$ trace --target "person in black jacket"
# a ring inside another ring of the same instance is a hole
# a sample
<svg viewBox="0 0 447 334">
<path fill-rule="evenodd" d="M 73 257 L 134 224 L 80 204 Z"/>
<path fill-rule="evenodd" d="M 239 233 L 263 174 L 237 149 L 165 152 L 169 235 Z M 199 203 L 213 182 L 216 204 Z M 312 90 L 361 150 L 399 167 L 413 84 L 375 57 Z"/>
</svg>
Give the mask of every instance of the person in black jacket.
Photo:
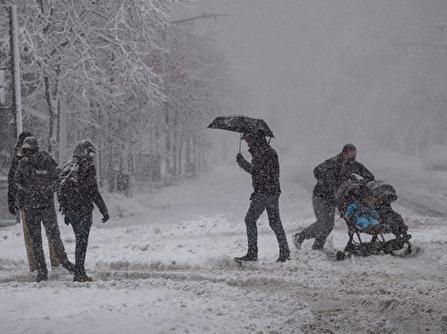
<svg viewBox="0 0 447 334">
<path fill-rule="evenodd" d="M 252 176 L 252 183 L 254 191 L 251 196 L 251 204 L 245 218 L 245 222 L 247 230 L 248 248 L 247 254 L 242 257 L 234 258 L 238 261 L 257 261 L 257 255 L 258 251 L 257 242 L 257 220 L 266 209 L 268 216 L 270 225 L 276 236 L 279 246 L 279 255 L 278 262 L 284 262 L 291 258 L 286 236 L 280 219 L 279 208 L 279 199 L 281 191 L 279 179 L 280 171 L 278 156 L 274 149 L 269 145 L 263 133 L 259 132 L 255 134 L 244 134 L 242 138 L 247 142 L 252 158 L 251 164 L 245 160 L 241 153 L 237 154 L 237 160 L 238 165 Z"/>
<path fill-rule="evenodd" d="M 10 169 L 8 175 L 8 205 L 9 211 L 14 217 L 18 212 L 18 208 L 16 202 L 17 191 L 14 180 L 20 160 L 24 157 L 22 153 L 22 149 L 23 141 L 28 137 L 34 136 L 29 132 L 24 131 L 18 136 L 17 141 L 14 148 L 15 154 L 12 160 Z"/>
<path fill-rule="evenodd" d="M 57 256 L 65 268 L 72 272 L 73 266 L 68 260 L 60 235 L 54 204 L 54 193 L 58 183 L 59 170 L 56 163 L 49 153 L 39 149 L 38 142 L 35 137 L 26 137 L 23 142 L 21 151 L 23 155 L 18 164 L 14 179 L 14 190 L 16 193 L 14 206 L 22 210 L 24 217 L 24 223 L 27 225 L 31 240 L 34 260 L 37 267 L 38 274 L 36 280 L 37 281 L 47 280 L 48 274 L 42 244 L 41 227 L 41 223 L 44 225 L 49 241 L 52 245 Z"/>
<path fill-rule="evenodd" d="M 334 196 L 337 189 L 343 182 L 353 178 L 355 174 L 360 176 L 367 182 L 374 180 L 373 174 L 362 164 L 356 161 L 357 148 L 352 144 L 346 144 L 343 148 L 342 152 L 336 156 L 325 161 L 316 167 L 313 172 L 317 182 L 313 191 L 312 202 L 316 218 L 316 222 L 312 224 L 299 233 L 295 234 L 293 238 L 294 245 L 298 248 L 300 248 L 305 239 L 315 239 L 312 248 L 319 250 L 323 249 L 325 243 L 327 238 L 333 229 L 335 222 L 335 211 L 336 205 Z"/>
<path fill-rule="evenodd" d="M 51 267 L 55 267 L 62 263 L 63 267 L 72 272 L 74 268 L 73 264 L 68 259 L 60 234 L 54 202 L 52 198 L 47 209 L 47 219 L 44 226 L 47 237 L 50 250 Z M 11 215 L 15 215 L 19 214 L 18 203 L 19 198 L 15 180 L 16 175 L 20 160 L 24 157 L 22 150 L 22 146 L 25 139 L 29 137 L 33 137 L 32 133 L 24 131 L 18 137 L 15 147 L 15 154 L 12 161 L 8 176 L 8 205 Z M 25 238 L 25 242 L 27 242 L 29 232 L 27 228 L 24 230 Z M 30 260 L 30 269 L 34 271 L 34 261 Z M 48 153 L 42 153 L 46 160 Z M 34 259 L 34 254 L 28 254 L 32 257 L 28 259 Z"/>
<path fill-rule="evenodd" d="M 98 207 L 103 217 L 103 223 L 109 220 L 109 214 L 105 203 L 98 189 L 95 164 L 94 165 L 95 148 L 93 144 L 90 140 L 83 140 L 76 145 L 72 160 L 65 167 L 61 175 L 61 183 L 58 195 L 60 206 L 62 213 L 65 217 L 65 223 L 71 225 L 75 234 L 76 242 L 75 259 L 75 268 L 74 281 L 81 282 L 93 281 L 91 277 L 87 276 L 85 269 L 85 261 L 88 243 L 88 239 L 92 223 L 93 202 Z"/>
</svg>

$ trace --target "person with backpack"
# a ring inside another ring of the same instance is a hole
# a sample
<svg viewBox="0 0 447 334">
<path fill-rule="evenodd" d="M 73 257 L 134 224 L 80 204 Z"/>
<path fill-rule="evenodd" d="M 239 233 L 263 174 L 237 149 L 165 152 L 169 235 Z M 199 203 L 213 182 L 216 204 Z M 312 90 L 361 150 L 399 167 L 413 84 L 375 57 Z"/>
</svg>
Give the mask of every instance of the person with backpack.
<svg viewBox="0 0 447 334">
<path fill-rule="evenodd" d="M 35 264 L 31 240 L 27 225 L 23 223 L 24 219 L 24 211 L 19 209 L 17 204 L 18 198 L 18 192 L 15 183 L 15 177 L 20 161 L 24 156 L 22 149 L 23 142 L 28 137 L 33 137 L 32 133 L 25 131 L 20 133 L 15 144 L 15 154 L 11 162 L 11 166 L 8 175 L 8 207 L 11 215 L 19 217 L 23 224 L 23 230 L 27 255 L 30 271 L 33 271 L 37 269 Z M 61 239 L 54 202 L 54 199 L 50 203 L 50 207 L 48 210 L 48 215 L 51 221 L 47 222 L 44 226 L 48 241 L 51 267 L 53 268 L 61 265 L 70 272 L 73 272 L 74 266 L 68 259 L 63 243 Z"/>
<path fill-rule="evenodd" d="M 30 235 L 32 247 L 32 257 L 38 272 L 36 279 L 37 282 L 48 279 L 48 273 L 42 246 L 41 223 L 44 225 L 48 238 L 49 242 L 52 246 L 63 266 L 70 271 L 74 270 L 73 264 L 68 259 L 60 235 L 54 203 L 54 193 L 58 185 L 59 177 L 59 171 L 56 163 L 49 153 L 39 149 L 38 142 L 35 137 L 30 136 L 23 139 L 23 144 L 21 148 L 21 153 L 23 156 L 18 162 L 17 168 L 14 178 L 14 185 L 13 189 L 15 193 L 14 206 L 19 209 Z"/>
<path fill-rule="evenodd" d="M 98 188 L 94 159 L 95 155 L 95 147 L 89 139 L 81 141 L 76 145 L 72 159 L 67 164 L 64 168 L 61 174 L 61 179 L 58 197 L 61 212 L 65 217 L 65 223 L 72 226 L 75 236 L 76 242 L 74 276 L 73 282 L 88 282 L 93 280 L 87 275 L 85 269 L 85 261 L 88 244 L 88 239 L 92 223 L 92 215 L 95 203 L 103 216 L 102 223 L 109 221 L 109 216 L 107 208 Z"/>
</svg>

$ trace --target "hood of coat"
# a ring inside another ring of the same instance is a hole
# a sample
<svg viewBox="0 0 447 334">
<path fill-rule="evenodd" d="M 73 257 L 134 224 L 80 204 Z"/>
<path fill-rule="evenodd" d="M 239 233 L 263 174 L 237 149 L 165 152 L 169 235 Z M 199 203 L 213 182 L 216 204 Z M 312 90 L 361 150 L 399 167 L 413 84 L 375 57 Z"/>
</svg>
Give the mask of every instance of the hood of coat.
<svg viewBox="0 0 447 334">
<path fill-rule="evenodd" d="M 263 139 L 265 140 L 261 140 L 254 142 L 253 143 L 250 147 L 248 151 L 250 152 L 252 156 L 258 155 L 262 155 L 270 146 L 265 138 Z"/>
<path fill-rule="evenodd" d="M 30 136 L 32 137 L 26 137 L 23 142 L 21 150 L 21 153 L 25 156 L 29 157 L 35 155 L 38 151 L 39 153 L 39 147 L 38 140 L 34 137 Z"/>
<path fill-rule="evenodd" d="M 85 159 L 93 159 L 96 152 L 95 151 L 95 147 L 91 140 L 87 139 L 86 139 L 77 143 L 74 150 L 73 157 L 84 160 Z"/>
<path fill-rule="evenodd" d="M 94 158 L 96 153 L 94 145 L 91 140 L 87 139 L 79 142 L 75 147 L 73 155 L 73 162 L 80 166 L 80 173 L 85 172 L 91 168 L 94 168 L 95 162 Z"/>
</svg>

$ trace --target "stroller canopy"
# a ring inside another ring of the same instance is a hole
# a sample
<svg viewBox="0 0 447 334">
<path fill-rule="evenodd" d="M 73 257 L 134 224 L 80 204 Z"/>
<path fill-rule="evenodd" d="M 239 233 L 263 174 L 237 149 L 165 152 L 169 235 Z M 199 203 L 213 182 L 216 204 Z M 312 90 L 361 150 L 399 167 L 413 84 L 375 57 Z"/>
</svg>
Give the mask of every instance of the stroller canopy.
<svg viewBox="0 0 447 334">
<path fill-rule="evenodd" d="M 397 196 L 395 188 L 391 185 L 384 182 L 384 181 L 379 180 L 375 180 L 370 182 L 366 185 L 373 191 L 374 196 L 378 199 L 379 202 L 386 203 L 390 203 L 396 201 L 398 197 Z"/>
<path fill-rule="evenodd" d="M 368 194 L 373 194 L 377 198 L 379 202 L 384 203 L 389 203 L 394 202 L 397 198 L 396 191 L 394 187 L 380 180 L 376 180 L 366 183 L 356 180 L 348 180 L 340 185 L 335 194 L 335 198 L 337 207 L 343 207 L 349 203 L 353 201 L 358 201 L 364 198 Z"/>
<path fill-rule="evenodd" d="M 356 180 L 348 180 L 340 185 L 337 190 L 335 194 L 335 198 L 336 204 L 338 208 L 343 207 L 353 201 L 358 201 L 364 198 L 368 193 L 372 193 L 368 186 L 364 182 Z"/>
</svg>

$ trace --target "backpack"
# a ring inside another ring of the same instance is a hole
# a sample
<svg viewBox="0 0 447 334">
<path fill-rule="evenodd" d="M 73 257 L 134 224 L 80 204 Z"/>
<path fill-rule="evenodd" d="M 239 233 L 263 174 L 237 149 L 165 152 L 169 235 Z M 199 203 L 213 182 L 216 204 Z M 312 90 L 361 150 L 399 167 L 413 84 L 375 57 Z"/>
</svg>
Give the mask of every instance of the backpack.
<svg viewBox="0 0 447 334">
<path fill-rule="evenodd" d="M 82 199 L 81 193 L 79 185 L 79 165 L 76 163 L 69 163 L 64 169 L 61 175 L 60 184 L 58 195 L 58 198 L 62 212 L 71 211 L 76 208 L 77 205 Z"/>
</svg>

